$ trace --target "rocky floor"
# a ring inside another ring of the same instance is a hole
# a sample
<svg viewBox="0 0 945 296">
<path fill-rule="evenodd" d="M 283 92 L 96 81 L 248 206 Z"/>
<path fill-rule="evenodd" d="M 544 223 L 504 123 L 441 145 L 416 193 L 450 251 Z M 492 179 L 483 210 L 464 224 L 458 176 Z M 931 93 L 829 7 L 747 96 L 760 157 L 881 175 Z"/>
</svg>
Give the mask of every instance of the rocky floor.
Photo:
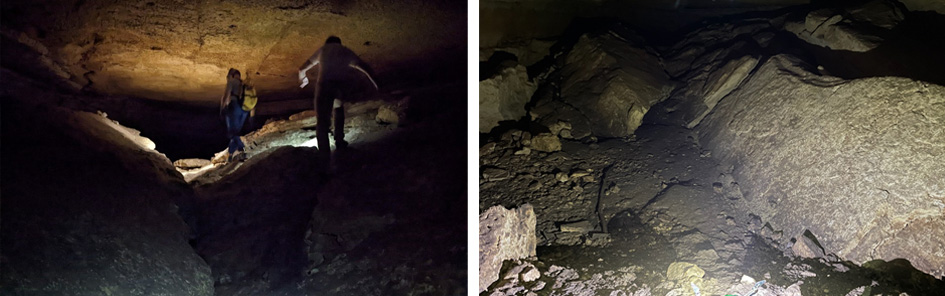
<svg viewBox="0 0 945 296">
<path fill-rule="evenodd" d="M 879 262 L 863 268 L 834 258 L 805 259 L 795 254 L 786 254 L 768 245 L 780 235 L 740 208 L 744 202 L 737 184 L 729 175 L 730 168 L 720 167 L 708 151 L 700 149 L 689 130 L 676 126 L 643 125 L 633 139 L 583 143 L 565 140 L 561 151 L 548 153 L 534 151 L 523 153 L 522 137 L 529 138 L 527 131 L 513 129 L 485 144 L 481 152 L 480 209 L 496 204 L 512 207 L 527 203 L 535 207 L 539 245 L 536 258 L 505 263 L 500 279 L 481 295 L 692 295 L 694 290 L 701 294 L 772 295 L 928 295 L 945 287 L 938 281 L 899 262 Z M 601 226 L 600 217 L 609 223 Z M 911 276 L 924 279 L 912 282 Z"/>
<path fill-rule="evenodd" d="M 608 19 L 581 19 L 554 40 L 526 40 L 480 51 L 480 61 L 496 70 L 480 74 L 480 103 L 488 112 L 480 121 L 480 225 L 493 206 L 534 210 L 537 256 L 520 258 L 529 251 L 501 243 L 490 245 L 479 261 L 494 262 L 512 258 L 497 276 L 491 267 L 481 278 L 494 281 L 482 295 L 937 295 L 945 293 L 945 282 L 941 281 L 941 228 L 942 205 L 939 125 L 943 119 L 941 79 L 940 55 L 928 54 L 944 40 L 915 27 L 935 28 L 945 24 L 938 15 L 903 11 L 900 3 L 889 0 L 824 3 L 708 19 L 671 35 L 643 36 L 631 23 Z M 505 219 L 484 220 L 495 229 L 517 231 L 531 213 Z M 480 230 L 480 237 L 522 234 Z"/>
<path fill-rule="evenodd" d="M 275 121 L 244 137 L 247 147 L 247 160 L 224 163 L 222 152 L 214 160 L 188 161 L 194 163 L 204 163 L 203 167 L 183 171 L 196 188 L 199 237 L 196 243 L 197 252 L 207 260 L 213 271 L 216 295 L 391 295 L 436 295 L 465 293 L 465 223 L 464 154 L 448 151 L 462 151 L 466 141 L 458 131 L 466 127 L 462 105 L 462 88 L 453 85 L 407 91 L 393 102 L 373 101 L 349 106 L 346 126 L 349 148 L 335 152 L 328 172 L 320 170 L 314 146 L 314 119 L 310 112 L 295 115 L 286 120 Z M 438 113 L 417 113 L 409 104 L 425 104 L 432 100 L 456 102 Z"/>
</svg>

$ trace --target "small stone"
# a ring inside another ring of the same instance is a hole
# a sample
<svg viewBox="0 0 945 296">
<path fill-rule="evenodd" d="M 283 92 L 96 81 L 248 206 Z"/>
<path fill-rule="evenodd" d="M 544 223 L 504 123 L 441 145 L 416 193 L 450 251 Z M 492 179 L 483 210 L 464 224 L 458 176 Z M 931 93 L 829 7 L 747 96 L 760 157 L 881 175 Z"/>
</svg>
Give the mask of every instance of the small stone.
<svg viewBox="0 0 945 296">
<path fill-rule="evenodd" d="M 511 173 L 506 170 L 498 168 L 485 168 L 482 174 L 482 178 L 488 181 L 497 181 L 507 179 L 511 177 Z"/>
<path fill-rule="evenodd" d="M 480 157 L 487 155 L 494 151 L 497 144 L 493 142 L 489 142 L 484 145 L 479 149 L 479 153 Z"/>
<path fill-rule="evenodd" d="M 589 221 L 585 220 L 575 222 L 562 224 L 559 226 L 560 232 L 569 232 L 582 233 L 586 233 L 593 230 L 593 225 Z"/>
<path fill-rule="evenodd" d="M 560 182 L 566 182 L 570 179 L 569 178 L 566 173 L 562 172 L 560 172 L 556 174 L 556 180 L 558 180 Z"/>
<path fill-rule="evenodd" d="M 573 178 L 580 178 L 586 176 L 588 176 L 590 173 L 585 170 L 580 170 L 576 172 L 573 172 L 570 177 Z"/>
<path fill-rule="evenodd" d="M 386 124 L 398 124 L 400 121 L 400 117 L 397 111 L 392 108 L 391 106 L 387 105 L 382 105 L 378 110 L 377 114 L 375 117 L 376 122 Z"/>
<path fill-rule="evenodd" d="M 531 282 L 536 280 L 540 277 L 540 273 L 538 269 L 533 266 L 531 266 L 526 272 L 522 274 L 522 280 L 525 282 Z"/>
<path fill-rule="evenodd" d="M 823 249 L 815 240 L 811 238 L 806 234 L 810 233 L 808 232 L 797 237 L 792 249 L 795 255 L 805 258 L 820 258 L 824 257 L 825 253 Z"/>
<path fill-rule="evenodd" d="M 696 279 L 701 279 L 705 275 L 705 271 L 700 268 L 696 265 L 691 263 L 685 262 L 674 262 L 668 267 L 667 274 L 667 278 L 674 281 L 692 281 Z"/>
<path fill-rule="evenodd" d="M 175 167 L 183 169 L 195 169 L 203 167 L 211 164 L 211 161 L 206 159 L 198 159 L 192 158 L 190 159 L 179 159 L 173 163 Z"/>
<path fill-rule="evenodd" d="M 533 291 L 539 291 L 543 289 L 545 287 L 546 283 L 543 281 L 538 281 L 533 288 L 530 289 Z"/>
<path fill-rule="evenodd" d="M 532 181 L 529 186 L 528 189 L 531 191 L 537 191 L 541 189 L 542 188 L 542 184 L 540 182 L 536 181 Z"/>
<path fill-rule="evenodd" d="M 559 134 L 560 137 L 566 139 L 573 139 L 570 128 L 565 130 L 561 130 Z"/>
<path fill-rule="evenodd" d="M 537 151 L 546 152 L 555 152 L 561 150 L 561 145 L 560 141 L 557 136 L 553 135 L 549 133 L 543 133 L 535 136 L 531 138 L 529 145 L 530 148 Z"/>
<path fill-rule="evenodd" d="M 528 155 L 531 153 L 531 149 L 527 147 L 523 147 L 521 150 L 515 152 L 514 155 Z"/>
<path fill-rule="evenodd" d="M 746 284 L 750 284 L 752 285 L 756 283 L 755 279 L 747 275 L 742 275 L 740 282 Z"/>
</svg>

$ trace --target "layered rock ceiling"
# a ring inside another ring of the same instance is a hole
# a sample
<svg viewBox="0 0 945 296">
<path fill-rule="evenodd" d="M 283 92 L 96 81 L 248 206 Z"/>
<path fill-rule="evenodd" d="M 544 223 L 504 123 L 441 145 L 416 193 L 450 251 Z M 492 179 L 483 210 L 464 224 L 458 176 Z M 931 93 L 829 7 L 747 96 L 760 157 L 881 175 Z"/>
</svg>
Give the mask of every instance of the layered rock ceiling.
<svg viewBox="0 0 945 296">
<path fill-rule="evenodd" d="M 216 104 L 224 86 L 224 77 L 231 66 L 251 75 L 262 94 L 269 94 L 268 99 L 306 94 L 311 91 L 299 89 L 296 75 L 298 67 L 331 35 L 335 35 L 373 66 L 382 78 L 389 76 L 398 77 L 406 70 L 416 68 L 419 61 L 430 68 L 445 57 L 465 52 L 466 34 L 466 4 L 440 0 L 380 1 L 305 1 L 301 0 L 235 1 L 189 1 L 171 0 L 127 1 L 87 0 L 36 1 L 4 2 L 2 12 L 4 41 L 16 40 L 40 53 L 45 67 L 69 81 L 72 88 L 82 88 L 109 95 L 131 96 L 157 100 L 209 105 Z M 7 68 L 16 62 L 5 59 Z M 410 76 L 424 75 L 413 70 Z"/>
</svg>

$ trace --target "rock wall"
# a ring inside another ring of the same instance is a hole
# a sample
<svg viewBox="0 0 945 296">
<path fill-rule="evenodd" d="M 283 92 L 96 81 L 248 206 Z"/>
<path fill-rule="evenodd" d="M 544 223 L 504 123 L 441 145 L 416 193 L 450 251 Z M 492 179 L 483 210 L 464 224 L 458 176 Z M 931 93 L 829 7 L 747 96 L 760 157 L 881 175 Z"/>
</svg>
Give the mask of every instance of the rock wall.
<svg viewBox="0 0 945 296">
<path fill-rule="evenodd" d="M 800 236 L 808 229 L 822 244 L 825 251 L 858 263 L 876 259 L 891 260 L 904 257 L 918 269 L 938 277 L 945 275 L 945 242 L 945 178 L 945 134 L 941 131 L 945 120 L 945 87 L 903 78 L 886 77 L 846 80 L 808 72 L 802 61 L 780 54 L 769 59 L 739 88 L 726 97 L 696 129 L 700 134 L 700 141 L 726 164 L 731 166 L 745 196 L 746 210 L 757 215 L 776 229 L 782 229 L 787 239 Z"/>
<path fill-rule="evenodd" d="M 98 114 L 67 111 L 60 108 L 27 104 L 6 96 L 0 100 L 3 104 L 2 189 L 2 275 L 0 279 L 0 294 L 16 295 L 213 295 L 213 285 L 209 268 L 187 243 L 194 235 L 180 215 L 193 222 L 193 193 L 167 159 L 150 149 L 141 146 Z"/>
</svg>

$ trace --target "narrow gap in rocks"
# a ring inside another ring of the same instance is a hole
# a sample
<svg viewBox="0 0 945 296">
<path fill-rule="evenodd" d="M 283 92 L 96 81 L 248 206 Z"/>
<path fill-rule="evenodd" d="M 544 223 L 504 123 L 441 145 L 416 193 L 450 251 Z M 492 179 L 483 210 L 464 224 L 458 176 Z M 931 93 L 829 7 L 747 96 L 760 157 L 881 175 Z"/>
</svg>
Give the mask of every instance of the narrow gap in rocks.
<svg viewBox="0 0 945 296">
<path fill-rule="evenodd" d="M 492 52 L 513 53 L 518 64 L 507 62 L 505 71 L 480 80 L 480 295 L 933 295 L 945 290 L 940 242 L 945 233 L 934 229 L 945 224 L 941 163 L 940 127 L 944 94 L 941 55 L 931 54 L 945 39 L 917 27 L 935 28 L 945 24 L 937 12 L 909 11 L 897 1 L 852 1 L 767 9 L 650 11 L 665 18 L 666 28 L 618 13 L 598 12 L 602 18 L 576 18 L 551 41 L 548 32 L 525 33 L 515 30 L 482 32 L 496 45 L 479 49 L 481 62 Z M 523 8 L 521 19 L 536 18 Z M 912 144 L 898 141 L 906 133 Z"/>
</svg>

